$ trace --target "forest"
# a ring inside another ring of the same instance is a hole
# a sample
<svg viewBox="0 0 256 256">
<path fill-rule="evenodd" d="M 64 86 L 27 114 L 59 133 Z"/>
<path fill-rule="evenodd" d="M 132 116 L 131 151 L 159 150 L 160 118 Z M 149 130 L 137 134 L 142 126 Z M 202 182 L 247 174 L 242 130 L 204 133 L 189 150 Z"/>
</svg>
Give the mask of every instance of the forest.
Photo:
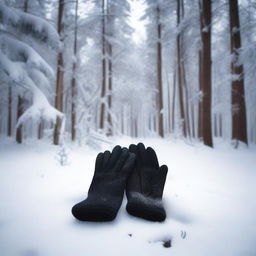
<svg viewBox="0 0 256 256">
<path fill-rule="evenodd" d="M 256 182 L 256 0 L 0 0 L 0 252 L 1 256 L 177 256 L 255 256 L 256 218 L 255 186 Z"/>
<path fill-rule="evenodd" d="M 240 143 L 256 144 L 256 130 L 255 43 L 256 5 L 253 1 L 221 0 L 211 1 L 193 0 L 187 1 L 147 0 L 143 1 L 113 0 L 67 1 L 17 0 L 0 3 L 1 43 L 1 68 L 0 135 L 15 138 L 19 144 L 28 138 L 41 139 L 46 138 L 57 145 L 63 140 L 83 142 L 107 136 L 156 137 L 184 138 L 191 142 L 200 141 L 213 148 L 215 137 L 231 141 L 236 148 Z"/>
</svg>

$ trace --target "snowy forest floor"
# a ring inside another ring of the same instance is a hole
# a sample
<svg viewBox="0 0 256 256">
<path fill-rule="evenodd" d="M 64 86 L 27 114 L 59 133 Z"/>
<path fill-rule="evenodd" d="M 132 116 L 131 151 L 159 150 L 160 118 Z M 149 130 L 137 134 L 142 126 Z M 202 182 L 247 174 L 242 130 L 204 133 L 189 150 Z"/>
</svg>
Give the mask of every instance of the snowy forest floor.
<svg viewBox="0 0 256 256">
<path fill-rule="evenodd" d="M 71 207 L 76 203 L 85 198 L 94 170 L 94 162 L 98 151 L 85 147 L 69 146 L 69 165 L 63 166 L 55 159 L 59 148 L 44 142 L 29 142 L 19 145 L 5 139 L 0 141 L 0 202 L 1 206 L 0 217 L 0 256 L 7 256 L 122 256 L 130 256 L 134 255 L 147 256 L 172 256 L 256 256 L 256 250 L 256 202 L 255 198 L 256 176 L 256 148 L 243 148 L 236 150 L 222 143 L 215 149 L 211 149 L 199 144 L 192 146 L 180 141 L 153 139 L 134 140 L 129 138 L 117 138 L 112 141 L 114 145 L 103 145 L 102 150 L 111 149 L 116 143 L 126 147 L 131 143 L 142 141 L 147 146 L 152 146 L 156 151 L 160 164 L 167 164 L 169 168 L 164 194 L 164 201 L 167 212 L 167 220 L 163 223 L 153 223 L 128 215 L 125 209 L 126 197 L 115 221 L 108 223 L 84 223 L 76 221 L 71 214 Z M 162 243 L 171 239 L 171 248 L 165 248 Z"/>
</svg>

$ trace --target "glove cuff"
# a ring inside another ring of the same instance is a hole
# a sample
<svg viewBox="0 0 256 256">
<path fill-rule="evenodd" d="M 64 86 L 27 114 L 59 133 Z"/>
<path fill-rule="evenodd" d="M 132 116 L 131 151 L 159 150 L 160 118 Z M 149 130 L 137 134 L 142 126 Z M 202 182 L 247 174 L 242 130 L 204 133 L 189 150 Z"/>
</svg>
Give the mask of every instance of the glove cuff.
<svg viewBox="0 0 256 256">
<path fill-rule="evenodd" d="M 150 198 L 145 197 L 141 195 L 140 196 L 130 197 L 126 206 L 126 209 L 128 213 L 134 216 L 142 218 L 148 220 L 157 222 L 161 222 L 165 220 L 166 218 L 166 213 L 161 200 L 158 200 Z"/>
<path fill-rule="evenodd" d="M 88 204 L 85 200 L 73 206 L 72 211 L 73 216 L 79 220 L 82 221 L 90 221 L 101 222 L 110 221 L 114 220 L 117 214 L 119 208 L 115 208 L 107 205 L 105 204 Z"/>
</svg>

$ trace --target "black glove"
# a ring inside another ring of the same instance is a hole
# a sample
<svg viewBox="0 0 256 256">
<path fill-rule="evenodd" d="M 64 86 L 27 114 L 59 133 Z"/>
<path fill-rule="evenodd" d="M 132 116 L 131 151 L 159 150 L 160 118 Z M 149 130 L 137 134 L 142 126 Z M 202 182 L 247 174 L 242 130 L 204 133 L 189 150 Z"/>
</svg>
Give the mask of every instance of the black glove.
<svg viewBox="0 0 256 256">
<path fill-rule="evenodd" d="M 165 221 L 166 215 L 163 205 L 162 200 L 163 191 L 167 173 L 169 168 L 165 165 L 163 165 L 159 168 L 158 160 L 155 151 L 151 147 L 145 148 L 144 144 L 140 143 L 137 146 L 133 144 L 129 147 L 129 152 L 136 154 L 136 159 L 134 169 L 127 182 L 126 193 L 128 201 L 126 208 L 128 213 L 132 215 L 146 219 L 152 221 Z"/>
<path fill-rule="evenodd" d="M 121 148 L 120 146 L 116 146 L 111 153 L 108 150 L 103 153 L 99 153 L 96 160 L 95 169 L 94 175 L 89 189 L 87 199 L 75 205 L 72 209 L 72 213 L 77 220 L 86 221 L 110 221 L 115 218 L 120 207 L 122 202 L 126 181 L 128 176 L 132 170 L 135 160 L 135 155 L 130 153 L 127 148 Z"/>
</svg>

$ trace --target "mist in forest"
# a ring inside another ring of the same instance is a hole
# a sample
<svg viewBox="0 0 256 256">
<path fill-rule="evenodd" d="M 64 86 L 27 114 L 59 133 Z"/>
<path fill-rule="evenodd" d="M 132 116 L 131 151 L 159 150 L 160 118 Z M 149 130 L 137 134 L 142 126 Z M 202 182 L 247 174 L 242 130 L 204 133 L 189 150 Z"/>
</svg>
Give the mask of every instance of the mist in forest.
<svg viewBox="0 0 256 256">
<path fill-rule="evenodd" d="M 254 0 L 0 0 L 0 252 L 1 256 L 236 256 L 255 256 L 256 218 L 256 203 L 255 199 L 256 173 L 256 4 Z"/>
<path fill-rule="evenodd" d="M 213 147 L 214 141 L 220 139 L 231 142 L 237 148 L 239 143 L 252 144 L 256 143 L 255 80 L 255 39 L 256 7 L 253 1 L 223 1 L 179 0 L 175 1 L 159 0 L 105 0 L 47 1 L 16 0 L 0 2 L 1 31 L 0 36 L 0 76 L 1 82 L 0 121 L 0 136 L 10 136 L 20 143 L 28 138 L 37 139 L 46 138 L 59 145 L 63 141 L 75 141 L 85 144 L 88 138 L 113 136 L 183 138 L 191 142 L 201 141 L 206 145 Z"/>
</svg>

